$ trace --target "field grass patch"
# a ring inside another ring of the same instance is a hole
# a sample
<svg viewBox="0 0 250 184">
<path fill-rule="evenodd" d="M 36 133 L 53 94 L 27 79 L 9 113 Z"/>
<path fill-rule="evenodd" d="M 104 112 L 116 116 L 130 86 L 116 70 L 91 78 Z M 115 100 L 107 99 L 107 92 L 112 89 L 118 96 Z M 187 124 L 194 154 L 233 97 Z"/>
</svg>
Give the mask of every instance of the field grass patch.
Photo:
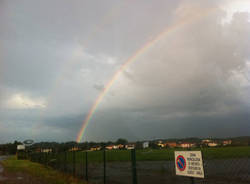
<svg viewBox="0 0 250 184">
<path fill-rule="evenodd" d="M 40 164 L 36 163 L 26 160 L 17 160 L 14 156 L 2 161 L 2 164 L 7 171 L 10 172 L 23 172 L 31 175 L 48 184 L 85 184 L 85 182 L 81 181 L 78 180 L 69 175 L 59 172 L 49 167 L 46 167 Z"/>
</svg>

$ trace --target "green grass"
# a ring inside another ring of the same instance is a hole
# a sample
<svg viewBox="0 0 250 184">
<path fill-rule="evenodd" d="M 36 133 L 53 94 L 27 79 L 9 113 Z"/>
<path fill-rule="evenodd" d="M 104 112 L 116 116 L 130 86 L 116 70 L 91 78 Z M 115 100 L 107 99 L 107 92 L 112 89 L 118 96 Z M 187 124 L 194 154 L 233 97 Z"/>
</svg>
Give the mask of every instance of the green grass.
<svg viewBox="0 0 250 184">
<path fill-rule="evenodd" d="M 245 146 L 247 147 L 229 147 L 207 148 L 201 148 L 203 149 L 195 148 L 191 150 L 201 150 L 203 155 L 204 160 L 205 159 L 226 159 L 250 157 L 250 147 Z M 136 150 L 136 160 L 139 161 L 153 161 L 170 160 L 174 160 L 174 151 L 180 150 L 184 150 L 182 149 L 147 149 L 145 150 Z M 110 151 L 106 151 L 106 160 L 109 161 L 127 161 L 131 160 L 130 154 L 131 156 L 131 154 L 130 150 L 108 150 Z M 88 158 L 89 162 L 102 162 L 103 160 L 103 151 L 94 151 L 92 152 L 88 152 Z M 85 154 L 84 152 L 77 152 L 76 155 L 76 161 L 79 162 L 84 162 Z M 71 160 L 70 158 L 69 156 L 69 160 Z"/>
<path fill-rule="evenodd" d="M 246 146 L 244 147 L 226 147 L 210 148 L 202 149 L 203 157 L 209 159 L 225 159 L 242 158 L 249 158 L 250 156 L 250 146 Z"/>
<path fill-rule="evenodd" d="M 249 158 L 250 156 L 250 149 L 249 145 L 244 147 L 228 147 L 206 148 L 194 148 L 191 150 L 200 150 L 202 151 L 203 159 L 222 159 L 245 158 Z M 185 150 L 180 148 L 175 148 L 177 149 L 171 148 L 173 149 L 154 149 L 136 150 L 136 160 L 139 161 L 153 161 L 174 160 L 174 151 L 181 150 Z M 131 159 L 131 151 L 129 150 L 107 150 L 106 153 L 106 161 L 110 162 L 121 161 L 121 162 L 126 161 L 130 161 Z M 88 154 L 88 161 L 89 163 L 94 162 L 103 162 L 103 151 L 89 151 Z M 83 151 L 81 152 L 76 152 L 75 155 L 76 162 L 84 164 L 85 162 L 85 153 L 87 153 Z M 72 163 L 73 159 L 73 152 L 67 152 L 67 161 L 68 163 Z M 56 155 L 56 159 L 57 157 L 62 162 L 64 162 L 64 153 L 62 154 Z M 55 158 L 53 155 L 49 155 L 49 160 Z"/>
<path fill-rule="evenodd" d="M 2 161 L 2 163 L 5 169 L 9 172 L 22 172 L 27 173 L 43 181 L 48 184 L 83 184 L 86 182 L 79 181 L 76 179 L 70 176 L 59 172 L 49 167 L 46 167 L 40 164 L 28 161 L 29 160 L 17 160 L 16 157 L 13 156 L 6 160 Z"/>
</svg>

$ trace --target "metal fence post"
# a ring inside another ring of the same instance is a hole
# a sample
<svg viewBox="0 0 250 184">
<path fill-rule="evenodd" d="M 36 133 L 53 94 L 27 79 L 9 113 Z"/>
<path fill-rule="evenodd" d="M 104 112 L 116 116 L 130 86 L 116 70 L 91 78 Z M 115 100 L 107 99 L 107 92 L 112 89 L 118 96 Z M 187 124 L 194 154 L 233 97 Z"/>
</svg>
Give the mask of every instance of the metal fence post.
<svg viewBox="0 0 250 184">
<path fill-rule="evenodd" d="M 191 184 L 195 184 L 194 179 L 194 177 L 190 177 L 191 179 Z"/>
<path fill-rule="evenodd" d="M 56 170 L 57 168 L 60 172 L 62 170 L 61 165 L 61 159 L 60 155 L 61 157 L 60 153 L 57 152 L 56 155 Z"/>
<path fill-rule="evenodd" d="M 85 152 L 82 152 L 82 170 L 83 168 L 82 173 L 82 178 L 85 179 L 85 165 L 84 167 L 85 161 Z"/>
<path fill-rule="evenodd" d="M 44 154 L 46 154 L 46 166 L 49 166 L 50 154 L 50 152 Z"/>
<path fill-rule="evenodd" d="M 104 148 L 103 153 L 103 165 L 104 163 L 103 167 L 104 165 L 104 170 L 103 183 L 106 184 L 106 152 Z"/>
<path fill-rule="evenodd" d="M 136 153 L 135 149 L 131 149 L 131 154 L 132 168 L 132 182 L 133 184 L 137 184 L 137 177 L 136 162 Z"/>
<path fill-rule="evenodd" d="M 38 163 L 45 165 L 46 165 L 46 157 L 45 153 L 42 153 L 42 152 L 38 154 Z"/>
<path fill-rule="evenodd" d="M 73 151 L 73 176 L 76 176 L 76 163 L 75 152 L 77 151 Z"/>
<path fill-rule="evenodd" d="M 67 152 L 65 150 L 64 155 L 64 172 L 67 172 L 66 168 L 67 160 Z"/>
<path fill-rule="evenodd" d="M 45 165 L 48 166 L 48 161 L 49 153 L 44 152 L 46 153 L 42 154 L 42 157 L 44 154 L 44 159 L 42 159 L 42 162 L 44 162 L 45 160 Z M 43 163 L 43 164 L 44 164 L 44 163 Z"/>
<path fill-rule="evenodd" d="M 38 153 L 36 156 L 37 162 L 41 164 L 42 162 L 43 157 L 41 156 L 43 156 L 42 153 Z"/>
<path fill-rule="evenodd" d="M 85 180 L 88 181 L 88 153 L 86 150 L 85 155 L 85 169 L 86 167 L 85 172 Z"/>
</svg>

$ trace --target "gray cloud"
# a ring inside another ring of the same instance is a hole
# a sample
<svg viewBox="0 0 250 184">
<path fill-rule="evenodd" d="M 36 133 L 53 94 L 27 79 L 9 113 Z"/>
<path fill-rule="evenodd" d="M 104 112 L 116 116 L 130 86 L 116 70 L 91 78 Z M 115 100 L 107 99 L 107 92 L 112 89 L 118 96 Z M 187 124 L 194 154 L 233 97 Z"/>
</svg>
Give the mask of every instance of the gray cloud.
<svg viewBox="0 0 250 184">
<path fill-rule="evenodd" d="M 0 100 L 0 124 L 1 142 L 30 138 L 37 140 L 54 140 L 61 141 L 74 140 L 84 120 L 96 98 L 118 69 L 127 59 L 146 43 L 164 30 L 184 19 L 190 19 L 194 14 L 201 17 L 184 24 L 179 25 L 141 55 L 122 72 L 99 105 L 87 128 L 84 140 L 108 140 L 123 137 L 133 140 L 164 137 L 207 136 L 231 136 L 246 135 L 249 130 L 249 96 L 250 47 L 249 36 L 250 29 L 249 12 L 238 10 L 233 11 L 226 8 L 232 1 L 157 1 L 134 1 L 132 6 L 128 1 L 76 1 L 72 2 L 64 1 L 43 1 L 34 3 L 33 1 L 2 1 L 0 8 L 0 24 L 4 27 L 0 31 Z"/>
<path fill-rule="evenodd" d="M 184 136 L 227 136 L 246 135 L 249 127 L 247 124 L 250 115 L 248 111 L 249 103 L 245 100 L 249 98 L 249 82 L 244 76 L 250 72 L 246 62 L 250 60 L 248 51 L 249 47 L 249 38 L 248 34 L 250 26 L 247 13 L 236 13 L 230 23 L 223 25 L 219 20 L 223 18 L 224 13 L 220 13 L 207 16 L 196 22 L 181 29 L 176 31 L 159 42 L 153 49 L 146 53 L 139 59 L 129 67 L 130 71 L 128 76 L 126 71 L 112 89 L 116 93 L 115 97 L 111 96 L 107 97 L 102 107 L 111 109 L 106 112 L 108 117 L 114 117 L 109 114 L 116 108 L 121 108 L 126 115 L 125 119 L 127 126 L 134 130 L 136 135 L 143 137 L 158 135 L 164 137 L 170 135 L 175 138 L 174 133 L 180 133 Z M 134 111 L 144 115 L 136 118 L 131 115 Z M 106 120 L 93 120 L 93 123 L 101 123 L 97 126 L 102 126 L 101 122 Z M 216 130 L 213 134 L 214 128 L 216 125 Z M 241 129 L 242 126 L 247 129 Z M 221 14 L 221 18 L 217 17 Z"/>
<path fill-rule="evenodd" d="M 101 91 L 103 90 L 105 86 L 102 84 L 94 84 L 94 86 L 93 86 L 96 90 Z"/>
</svg>

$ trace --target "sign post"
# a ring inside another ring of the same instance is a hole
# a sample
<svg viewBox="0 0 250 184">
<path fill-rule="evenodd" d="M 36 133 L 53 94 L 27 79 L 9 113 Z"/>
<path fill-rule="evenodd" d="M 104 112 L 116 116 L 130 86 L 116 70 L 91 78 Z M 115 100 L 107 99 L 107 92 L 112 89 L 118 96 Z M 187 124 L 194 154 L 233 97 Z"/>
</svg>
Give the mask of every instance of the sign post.
<svg viewBox="0 0 250 184">
<path fill-rule="evenodd" d="M 194 183 L 194 178 L 204 178 L 204 173 L 202 157 L 201 151 L 175 151 L 175 161 L 176 171 L 176 175 L 185 176 L 191 177 L 191 182 Z"/>
</svg>

